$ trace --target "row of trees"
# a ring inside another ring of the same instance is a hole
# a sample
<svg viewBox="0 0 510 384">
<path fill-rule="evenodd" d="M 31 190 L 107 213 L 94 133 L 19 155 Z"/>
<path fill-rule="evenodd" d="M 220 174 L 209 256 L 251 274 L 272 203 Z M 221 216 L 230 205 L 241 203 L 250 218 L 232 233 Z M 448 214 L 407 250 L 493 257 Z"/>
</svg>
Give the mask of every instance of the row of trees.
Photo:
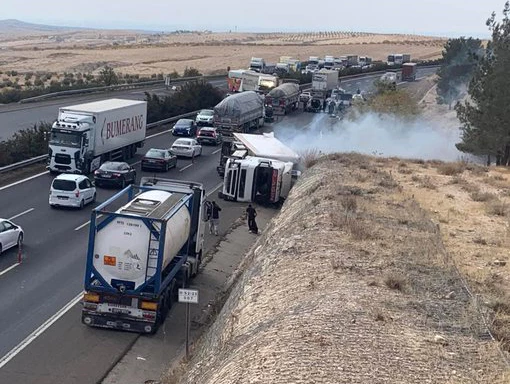
<svg viewBox="0 0 510 384">
<path fill-rule="evenodd" d="M 443 52 L 444 63 L 439 72 L 439 77 L 437 85 L 438 101 L 450 106 L 455 103 L 455 110 L 461 123 L 461 141 L 456 146 L 462 152 L 480 156 L 486 156 L 488 166 L 494 158 L 497 165 L 510 165 L 510 91 L 510 45 L 510 2 L 506 1 L 503 11 L 503 17 L 501 21 L 497 21 L 495 12 L 487 21 L 487 25 L 492 34 L 492 38 L 484 48 L 480 40 L 469 38 L 453 39 L 448 42 Z M 462 101 L 458 100 L 463 98 L 465 91 L 468 97 Z"/>
<path fill-rule="evenodd" d="M 35 79 L 33 85 L 30 81 L 25 83 L 25 89 L 19 83 L 8 80 L 1 84 L 1 88 L 8 87 L 0 92 L 0 103 L 5 104 L 19 101 L 23 99 L 42 95 L 57 92 L 76 89 L 84 89 L 102 86 L 110 86 L 120 84 L 129 84 L 152 80 L 163 80 L 164 74 L 153 75 L 148 77 L 141 77 L 138 75 L 127 75 L 121 76 L 111 66 L 106 66 L 99 72 L 98 76 L 93 76 L 89 74 L 84 76 L 76 77 L 71 73 L 65 75 L 63 79 L 59 81 L 54 79 L 47 84 L 40 78 Z M 184 70 L 183 77 L 194 77 L 203 75 L 196 69 L 191 67 Z M 168 75 L 173 79 L 182 77 L 175 71 Z"/>
<path fill-rule="evenodd" d="M 38 156 L 48 152 L 48 147 L 46 139 L 51 126 L 49 123 L 41 122 L 28 129 L 17 131 L 11 139 L 0 142 L 0 166 L 4 166 Z"/>
<path fill-rule="evenodd" d="M 158 121 L 173 116 L 184 114 L 192 111 L 211 107 L 219 103 L 222 99 L 222 93 L 216 88 L 209 83 L 202 81 L 186 82 L 176 93 L 169 96 L 161 97 L 155 94 L 145 93 L 145 98 L 148 104 L 147 119 L 148 123 Z"/>
</svg>

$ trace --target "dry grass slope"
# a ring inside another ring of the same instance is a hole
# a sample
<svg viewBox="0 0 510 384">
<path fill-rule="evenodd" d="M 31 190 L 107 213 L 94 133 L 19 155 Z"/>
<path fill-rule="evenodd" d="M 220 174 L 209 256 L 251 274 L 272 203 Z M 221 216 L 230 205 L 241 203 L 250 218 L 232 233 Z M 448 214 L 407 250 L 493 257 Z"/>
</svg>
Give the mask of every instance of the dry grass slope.
<svg viewBox="0 0 510 384">
<path fill-rule="evenodd" d="M 328 156 L 309 169 L 294 188 L 287 202 L 247 257 L 246 269 L 216 321 L 202 339 L 180 381 L 174 376 L 169 382 L 212 384 L 258 383 L 503 383 L 505 368 L 498 344 L 492 341 L 471 298 L 466 291 L 452 259 L 445 250 L 440 227 L 406 190 L 408 184 L 415 185 L 411 178 L 418 168 L 430 172 L 433 164 L 417 162 L 404 167 L 399 160 L 378 159 L 352 154 Z M 509 314 L 503 300 L 492 302 L 494 312 Z M 435 186 L 443 186 L 430 174 L 424 174 Z M 409 167 L 410 173 L 397 172 Z"/>
</svg>

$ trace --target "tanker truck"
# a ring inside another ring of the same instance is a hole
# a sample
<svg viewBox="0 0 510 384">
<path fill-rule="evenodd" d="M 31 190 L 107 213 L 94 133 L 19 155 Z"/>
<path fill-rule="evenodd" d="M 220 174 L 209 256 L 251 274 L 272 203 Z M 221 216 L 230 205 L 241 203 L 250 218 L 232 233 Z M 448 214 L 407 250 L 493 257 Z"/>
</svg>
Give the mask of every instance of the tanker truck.
<svg viewBox="0 0 510 384">
<path fill-rule="evenodd" d="M 253 91 L 240 92 L 229 96 L 224 99 L 214 107 L 214 113 L 213 124 L 224 137 L 232 136 L 232 132 L 246 132 L 264 125 L 264 102 L 262 96 Z"/>
<path fill-rule="evenodd" d="M 300 89 L 298 84 L 292 83 L 285 83 L 273 89 L 266 95 L 265 100 L 266 105 L 270 105 L 273 109 L 273 113 L 277 115 L 284 115 L 289 112 L 297 108 L 298 100 L 299 102 Z"/>
<path fill-rule="evenodd" d="M 147 101 L 116 99 L 108 99 L 83 104 L 59 108 L 57 121 L 53 123 L 50 133 L 49 144 L 49 159 L 48 170 L 53 173 L 59 172 L 88 174 L 98 168 L 104 162 L 110 160 L 124 161 L 133 157 L 137 149 L 143 146 L 146 133 Z"/>
<path fill-rule="evenodd" d="M 91 217 L 85 276 L 85 291 L 82 304 L 82 322 L 89 326 L 116 329 L 141 333 L 154 333 L 165 318 L 177 296 L 178 288 L 185 287 L 188 281 L 197 274 L 202 256 L 204 229 L 203 212 L 205 192 L 202 184 L 159 178 L 143 177 L 139 186 L 128 186 L 92 211 Z M 111 206 L 120 208 L 112 211 Z"/>
</svg>

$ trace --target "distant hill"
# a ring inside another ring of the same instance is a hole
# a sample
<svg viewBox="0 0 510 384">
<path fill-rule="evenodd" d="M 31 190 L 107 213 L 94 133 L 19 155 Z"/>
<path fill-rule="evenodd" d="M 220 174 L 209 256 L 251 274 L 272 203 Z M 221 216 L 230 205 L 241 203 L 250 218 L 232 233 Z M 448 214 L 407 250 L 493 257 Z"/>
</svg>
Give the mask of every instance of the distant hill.
<svg viewBox="0 0 510 384">
<path fill-rule="evenodd" d="M 65 27 L 45 25 L 41 24 L 29 23 L 14 19 L 6 19 L 4 20 L 0 20 L 0 34 L 26 34 L 56 32 L 63 32 L 77 30 L 83 30 L 83 28 L 69 27 Z"/>
</svg>

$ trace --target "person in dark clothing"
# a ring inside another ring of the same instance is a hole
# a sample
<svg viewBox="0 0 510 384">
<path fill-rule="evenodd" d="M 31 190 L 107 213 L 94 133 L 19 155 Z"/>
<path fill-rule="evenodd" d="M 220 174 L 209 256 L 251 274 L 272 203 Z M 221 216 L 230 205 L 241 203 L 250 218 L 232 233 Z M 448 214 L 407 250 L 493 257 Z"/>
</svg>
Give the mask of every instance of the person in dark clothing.
<svg viewBox="0 0 510 384">
<path fill-rule="evenodd" d="M 258 227 L 256 223 L 255 218 L 257 215 L 257 211 L 253 208 L 251 204 L 250 203 L 247 209 L 246 208 L 246 212 L 248 219 L 248 221 L 249 231 L 256 234 L 258 233 Z"/>
<path fill-rule="evenodd" d="M 212 201 L 211 208 L 211 214 L 209 230 L 210 230 L 210 234 L 214 233 L 217 237 L 218 233 L 219 217 L 219 213 L 222 209 L 217 205 L 215 201 Z"/>
</svg>

